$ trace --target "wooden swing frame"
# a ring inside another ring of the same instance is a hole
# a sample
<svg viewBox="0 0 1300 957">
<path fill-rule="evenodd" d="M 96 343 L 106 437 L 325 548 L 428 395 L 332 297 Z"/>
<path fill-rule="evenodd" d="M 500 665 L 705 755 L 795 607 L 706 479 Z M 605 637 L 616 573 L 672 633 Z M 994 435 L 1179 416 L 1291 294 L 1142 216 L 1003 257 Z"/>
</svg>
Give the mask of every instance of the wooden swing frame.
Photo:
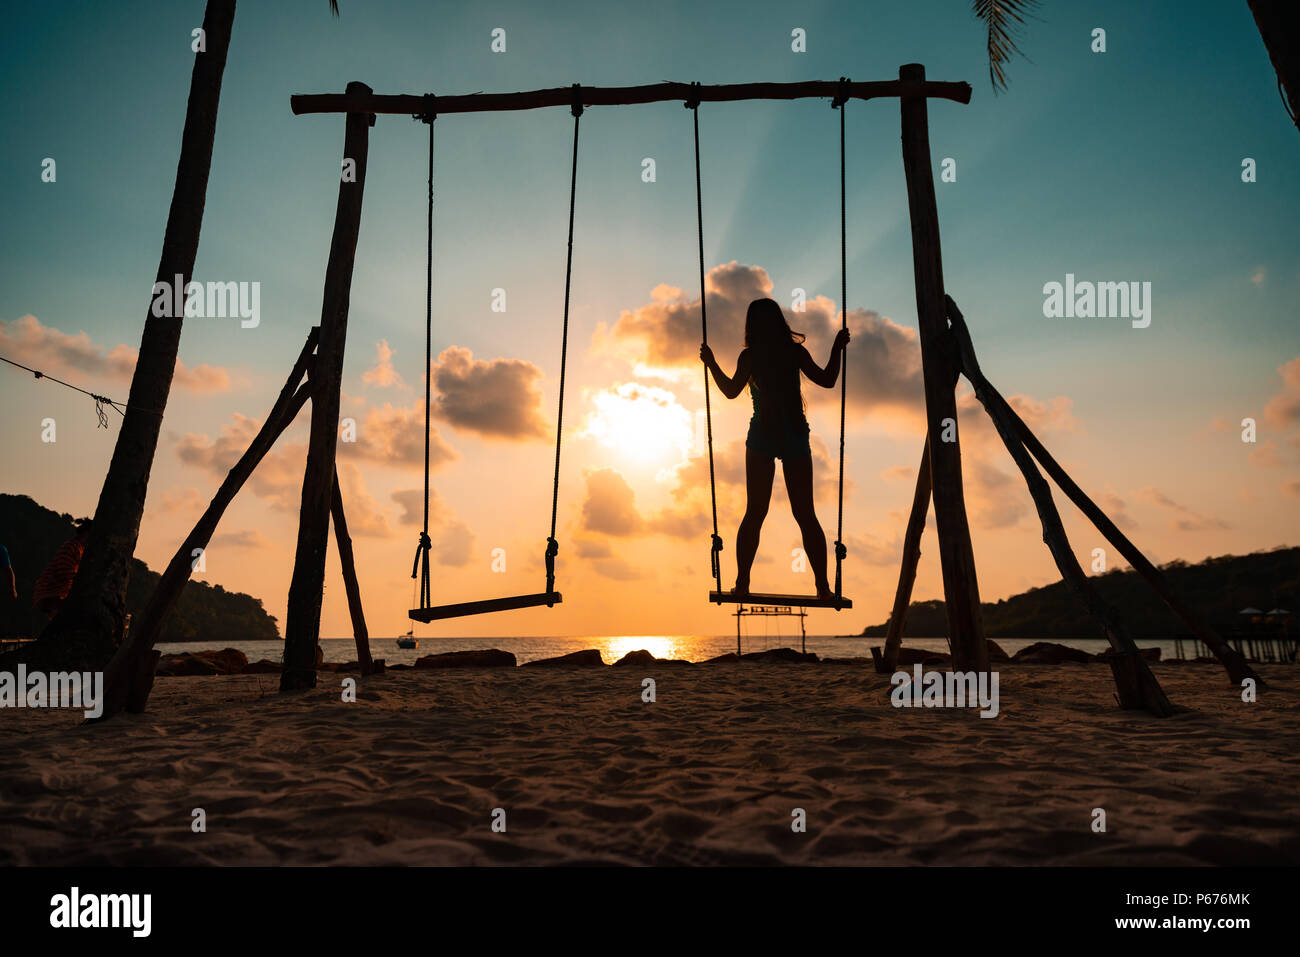
<svg viewBox="0 0 1300 957">
<path fill-rule="evenodd" d="M 307 399 L 312 398 L 311 426 L 285 632 L 281 691 L 314 687 L 326 550 L 333 515 L 361 662 L 370 660 L 335 468 L 341 386 L 351 284 L 366 177 L 370 129 L 378 114 L 445 114 L 524 110 L 557 106 L 597 106 L 674 101 L 715 102 L 806 98 L 899 99 L 927 420 L 934 435 L 947 423 L 954 441 L 926 442 L 905 538 L 898 587 L 880 668 L 894 670 L 919 556 L 919 541 L 931 500 L 934 504 L 953 670 L 989 671 L 956 433 L 955 384 L 964 372 L 1026 479 L 1044 526 L 1044 536 L 1063 575 L 1103 623 L 1115 653 L 1109 656 L 1123 706 L 1167 716 L 1173 709 L 1132 641 L 1073 559 L 1046 483 L 1035 466 L 1035 459 L 1223 663 L 1233 683 L 1259 678 L 1242 657 L 1176 597 L 1158 571 L 1073 482 L 980 371 L 963 317 L 944 290 L 937 209 L 928 134 L 928 99 L 970 102 L 970 84 L 926 81 L 922 64 L 900 66 L 898 80 L 869 82 L 823 81 L 713 85 L 666 83 L 632 87 L 564 87 L 516 93 L 450 96 L 376 95 L 365 83 L 350 82 L 343 94 L 295 95 L 289 100 L 293 114 L 346 113 L 343 158 L 354 163 L 355 177 L 341 179 L 323 294 L 321 319 L 265 425 L 173 560 L 151 604 L 146 627 L 138 628 L 109 667 L 108 697 L 131 695 L 131 710 L 143 710 L 157 653 L 151 651 L 163 619 L 189 574 L 189 546 L 210 537 L 225 506 Z M 559 592 L 444 606 L 468 614 L 558 603 Z M 805 597 L 750 593 L 742 602 L 849 608 L 852 603 L 837 597 L 833 605 Z M 743 600 L 718 590 L 709 597 L 718 603 Z M 297 382 L 310 371 L 309 381 L 298 389 Z"/>
</svg>

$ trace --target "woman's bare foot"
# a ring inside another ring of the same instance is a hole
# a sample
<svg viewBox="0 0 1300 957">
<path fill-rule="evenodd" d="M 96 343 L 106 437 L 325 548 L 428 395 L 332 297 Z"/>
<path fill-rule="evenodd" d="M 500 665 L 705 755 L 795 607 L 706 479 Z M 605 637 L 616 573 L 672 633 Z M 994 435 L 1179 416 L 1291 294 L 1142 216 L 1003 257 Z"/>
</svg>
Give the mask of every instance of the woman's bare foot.
<svg viewBox="0 0 1300 957">
<path fill-rule="evenodd" d="M 748 581 L 744 581 L 737 579 L 736 584 L 732 591 L 733 595 L 740 597 L 747 597 L 749 594 L 749 585 Z"/>
<path fill-rule="evenodd" d="M 828 600 L 836 598 L 835 595 L 828 582 L 822 582 L 817 584 L 817 598 L 820 600 Z"/>
</svg>

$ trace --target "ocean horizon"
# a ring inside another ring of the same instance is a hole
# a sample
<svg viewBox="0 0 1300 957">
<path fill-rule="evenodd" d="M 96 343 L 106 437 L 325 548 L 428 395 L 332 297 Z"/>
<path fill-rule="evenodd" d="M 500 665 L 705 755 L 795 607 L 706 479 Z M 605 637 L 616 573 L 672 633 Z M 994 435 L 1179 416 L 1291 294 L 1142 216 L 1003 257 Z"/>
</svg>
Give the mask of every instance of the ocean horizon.
<svg viewBox="0 0 1300 957">
<path fill-rule="evenodd" d="M 497 649 L 515 654 L 520 663 L 591 649 L 598 649 L 606 663 L 612 663 L 632 651 L 645 649 L 657 658 L 682 659 L 697 662 L 736 651 L 736 635 L 640 635 L 499 637 L 417 636 L 418 649 L 398 649 L 395 637 L 371 638 L 369 642 L 372 657 L 385 659 L 389 664 L 412 664 L 422 656 L 455 651 Z M 229 647 L 241 651 L 252 661 L 263 659 L 281 661 L 283 639 L 250 641 L 159 643 L 156 647 L 165 654 Z M 855 636 L 808 636 L 805 649 L 823 658 L 870 658 L 870 646 L 883 644 L 884 639 Z M 1109 647 L 1105 639 L 993 639 L 1009 656 L 1039 640 L 1048 640 L 1095 654 Z M 800 649 L 801 640 L 799 634 L 772 633 L 743 635 L 740 648 L 746 653 L 785 647 Z M 321 638 L 320 645 L 326 662 L 343 662 L 357 660 L 354 638 Z M 946 638 L 904 639 L 904 647 L 943 652 L 949 651 Z M 1176 656 L 1174 640 L 1154 639 L 1137 641 L 1141 648 L 1160 647 L 1162 660 Z"/>
</svg>

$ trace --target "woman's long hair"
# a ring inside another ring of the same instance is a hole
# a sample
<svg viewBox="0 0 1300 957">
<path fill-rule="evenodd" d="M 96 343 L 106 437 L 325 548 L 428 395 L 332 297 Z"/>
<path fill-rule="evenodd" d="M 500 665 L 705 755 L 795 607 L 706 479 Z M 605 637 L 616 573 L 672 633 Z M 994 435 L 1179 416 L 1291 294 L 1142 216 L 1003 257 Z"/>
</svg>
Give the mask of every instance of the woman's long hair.
<svg viewBox="0 0 1300 957">
<path fill-rule="evenodd" d="M 747 310 L 745 325 L 744 342 L 751 355 L 751 379 L 758 395 L 760 419 L 767 428 L 774 429 L 782 420 L 791 419 L 796 408 L 802 413 L 805 408 L 800 382 L 798 346 L 807 336 L 791 329 L 778 303 L 769 298 L 752 300 Z"/>
</svg>

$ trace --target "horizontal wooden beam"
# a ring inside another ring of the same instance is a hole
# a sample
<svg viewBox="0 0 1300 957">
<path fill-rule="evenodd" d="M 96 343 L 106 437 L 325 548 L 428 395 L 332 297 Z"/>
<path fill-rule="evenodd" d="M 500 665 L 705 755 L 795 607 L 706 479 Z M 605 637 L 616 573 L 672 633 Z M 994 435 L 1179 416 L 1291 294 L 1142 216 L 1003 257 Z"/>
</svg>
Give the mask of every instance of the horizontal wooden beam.
<svg viewBox="0 0 1300 957">
<path fill-rule="evenodd" d="M 702 102 L 720 102 L 746 100 L 789 100 L 803 98 L 834 98 L 840 93 L 839 81 L 807 81 L 799 82 L 766 82 L 693 86 L 689 83 L 672 82 L 626 87 L 580 87 L 582 106 L 611 106 L 697 99 Z M 421 115 L 427 108 L 424 96 L 415 94 L 377 94 L 353 95 L 345 94 L 297 94 L 290 97 L 294 115 L 317 113 L 355 113 Z M 481 93 L 435 97 L 434 110 L 439 114 L 512 111 L 572 105 L 574 93 L 572 86 L 511 93 Z M 973 91 L 967 82 L 913 82 L 889 80 L 847 83 L 847 94 L 854 99 L 914 97 L 939 98 L 967 104 Z"/>
<path fill-rule="evenodd" d="M 758 593 L 751 592 L 741 595 L 730 591 L 724 592 L 710 591 L 709 600 L 716 604 L 728 603 L 732 604 L 779 605 L 804 608 L 812 607 L 817 608 L 852 609 L 852 600 L 843 597 L 819 598 L 815 596 L 805 596 L 782 594 Z"/>
<path fill-rule="evenodd" d="M 546 605 L 550 606 L 562 602 L 562 595 L 557 592 L 550 592 L 458 603 L 425 608 L 411 609 L 408 614 L 410 619 L 426 623 L 436 620 L 474 615 Z"/>
</svg>

